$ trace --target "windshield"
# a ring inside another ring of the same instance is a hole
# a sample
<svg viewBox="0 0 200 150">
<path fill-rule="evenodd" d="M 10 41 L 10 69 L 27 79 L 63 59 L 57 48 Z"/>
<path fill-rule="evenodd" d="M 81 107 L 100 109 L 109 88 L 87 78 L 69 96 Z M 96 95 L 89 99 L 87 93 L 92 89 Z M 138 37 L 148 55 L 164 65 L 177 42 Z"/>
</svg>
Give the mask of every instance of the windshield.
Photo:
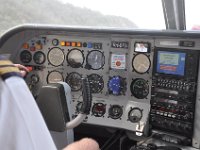
<svg viewBox="0 0 200 150">
<path fill-rule="evenodd" d="M 200 7 L 200 1 L 198 0 L 185 0 L 186 20 L 186 29 L 189 30 L 200 30 L 200 20 L 199 16 L 200 12 L 199 5 Z"/>
<path fill-rule="evenodd" d="M 53 24 L 63 25 L 88 26 L 106 27 L 127 28 L 152 29 L 165 29 L 165 26 L 162 8 L 161 0 L 125 0 L 121 1 L 113 0 L 98 0 L 100 1 L 92 0 L 29 0 L 15 0 L 17 1 L 9 0 L 1 0 L 0 11 L 0 16 L 1 20 L 0 25 L 0 33 L 2 33 L 14 26 L 25 23 Z"/>
</svg>

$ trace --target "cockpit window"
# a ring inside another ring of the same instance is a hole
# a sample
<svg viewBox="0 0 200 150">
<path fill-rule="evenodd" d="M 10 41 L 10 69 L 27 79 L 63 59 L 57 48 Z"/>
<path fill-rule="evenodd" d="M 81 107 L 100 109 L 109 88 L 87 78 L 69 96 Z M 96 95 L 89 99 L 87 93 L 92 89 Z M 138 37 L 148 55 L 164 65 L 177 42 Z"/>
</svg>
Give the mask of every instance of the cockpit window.
<svg viewBox="0 0 200 150">
<path fill-rule="evenodd" d="M 189 30 L 200 30 L 200 19 L 199 14 L 200 16 L 200 11 L 199 7 L 200 5 L 200 1 L 198 0 L 185 0 L 185 9 L 186 13 L 185 11 L 186 15 L 186 29 Z"/>
<path fill-rule="evenodd" d="M 0 25 L 0 34 L 1 34 L 10 28 L 17 25 L 26 23 L 67 25 L 84 26 L 108 27 L 123 28 L 128 28 L 151 29 L 165 29 L 165 25 L 164 20 L 162 7 L 161 0 L 125 0 L 121 1 L 113 0 L 98 0 L 100 1 L 92 0 L 41 0 L 19 0 L 15 1 L 11 0 L 1 0 L 0 11 L 0 16 L 1 20 Z"/>
</svg>

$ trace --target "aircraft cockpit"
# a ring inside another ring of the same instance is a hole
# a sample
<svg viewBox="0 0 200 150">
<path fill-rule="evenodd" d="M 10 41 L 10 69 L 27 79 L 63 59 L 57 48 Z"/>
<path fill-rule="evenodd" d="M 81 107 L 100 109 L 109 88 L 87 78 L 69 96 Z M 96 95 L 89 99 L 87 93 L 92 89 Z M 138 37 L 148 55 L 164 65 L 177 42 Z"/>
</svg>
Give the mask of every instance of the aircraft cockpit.
<svg viewBox="0 0 200 150">
<path fill-rule="evenodd" d="M 30 71 L 25 78 L 26 83 L 30 90 L 36 100 L 43 86 L 60 82 L 65 82 L 71 87 L 71 106 L 72 118 L 76 118 L 83 106 L 83 89 L 82 78 L 87 78 L 89 83 L 92 100 L 89 112 L 80 125 L 74 128 L 74 135 L 75 141 L 84 137 L 90 137 L 96 140 L 99 144 L 102 150 L 150 150 L 158 149 L 173 150 L 196 150 L 200 149 L 200 115 L 199 111 L 200 103 L 200 84 L 199 80 L 200 76 L 200 71 L 199 67 L 200 59 L 200 32 L 192 30 L 186 30 L 183 11 L 184 0 L 176 1 L 171 1 L 163 0 L 162 4 L 166 26 L 167 30 L 150 30 L 97 27 L 84 27 L 32 24 L 20 25 L 6 31 L 0 38 L 0 54 L 8 54 L 10 59 L 15 63 L 25 65 Z M 52 131 L 52 135 L 58 148 L 62 148 L 63 144 L 66 139 L 65 132 L 58 132 Z"/>
</svg>

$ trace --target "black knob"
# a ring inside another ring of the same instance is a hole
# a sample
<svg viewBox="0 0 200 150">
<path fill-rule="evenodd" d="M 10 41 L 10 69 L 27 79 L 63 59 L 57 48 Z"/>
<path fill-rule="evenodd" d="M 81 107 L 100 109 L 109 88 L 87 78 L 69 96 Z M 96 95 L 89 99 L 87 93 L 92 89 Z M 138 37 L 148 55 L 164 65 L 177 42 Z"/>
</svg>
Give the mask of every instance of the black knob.
<svg viewBox="0 0 200 150">
<path fill-rule="evenodd" d="M 157 150 L 157 146 L 155 144 L 151 143 L 150 143 L 148 145 L 147 143 L 147 147 L 150 149 L 148 150 Z"/>
</svg>

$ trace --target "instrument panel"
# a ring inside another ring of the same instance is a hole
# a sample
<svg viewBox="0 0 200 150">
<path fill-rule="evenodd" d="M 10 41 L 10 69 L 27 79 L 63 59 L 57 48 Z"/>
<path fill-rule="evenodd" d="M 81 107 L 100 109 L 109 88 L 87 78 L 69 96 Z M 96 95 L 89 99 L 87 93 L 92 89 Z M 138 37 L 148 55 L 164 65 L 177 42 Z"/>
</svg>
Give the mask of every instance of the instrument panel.
<svg viewBox="0 0 200 150">
<path fill-rule="evenodd" d="M 63 81 L 69 84 L 71 88 L 74 106 L 74 115 L 75 117 L 82 102 L 82 86 L 81 77 L 88 77 L 93 97 L 93 102 L 91 111 L 84 123 L 89 124 L 94 124 L 127 129 L 132 131 L 144 133 L 144 127 L 138 129 L 138 126 L 145 126 L 147 123 L 148 114 L 150 110 L 150 99 L 151 73 L 152 69 L 151 66 L 152 58 L 150 44 L 151 40 L 146 40 L 144 41 L 148 47 L 146 51 L 142 49 L 142 42 L 139 49 L 137 45 L 137 51 L 134 51 L 136 43 L 138 45 L 135 39 L 114 38 L 100 37 L 96 38 L 84 37 L 77 37 L 53 35 L 40 35 L 39 37 L 28 40 L 23 43 L 21 48 L 17 53 L 18 62 L 27 66 L 36 68 L 27 76 L 27 83 L 33 92 L 33 94 L 36 98 L 41 85 Z M 37 76 L 40 83 L 32 81 L 31 76 Z M 139 75 L 144 77 L 135 77 Z M 141 48 L 142 54 L 140 51 Z"/>
<path fill-rule="evenodd" d="M 148 137 L 150 132 L 155 134 L 159 139 L 169 139 L 170 136 L 175 141 L 187 141 L 187 146 L 199 147 L 200 143 L 200 130 L 198 130 L 200 117 L 197 113 L 197 109 L 200 105 L 197 100 L 200 94 L 198 90 L 200 86 L 198 81 L 199 71 L 199 57 L 200 44 L 200 39 L 191 36 L 186 40 L 182 36 L 164 35 L 161 30 L 157 35 L 153 34 L 149 34 L 144 31 L 139 34 L 133 34 L 125 32 L 119 33 L 118 31 L 106 32 L 92 31 L 85 33 L 85 30 L 81 31 L 75 30 L 66 32 L 48 30 L 48 32 L 42 30 L 39 32 L 27 31 L 23 31 L 26 36 L 20 39 L 21 33 L 14 38 L 16 42 L 14 46 L 18 48 L 13 53 L 11 58 L 15 63 L 19 63 L 31 68 L 32 70 L 25 79 L 34 97 L 36 98 L 42 86 L 49 83 L 64 82 L 68 83 L 72 89 L 73 112 L 74 117 L 78 114 L 82 104 L 82 86 L 81 77 L 88 77 L 93 98 L 92 106 L 89 114 L 82 123 L 86 124 L 102 126 L 122 129 L 133 132 L 137 136 Z M 197 44 L 193 47 L 181 46 L 181 43 L 188 40 Z M 5 44 L 2 49 L 4 48 L 13 49 Z M 187 132 L 180 132 L 187 128 Z M 192 63 L 195 70 L 191 69 Z M 189 77 L 194 75 L 194 78 Z M 161 134 L 166 136 L 162 137 Z"/>
</svg>

